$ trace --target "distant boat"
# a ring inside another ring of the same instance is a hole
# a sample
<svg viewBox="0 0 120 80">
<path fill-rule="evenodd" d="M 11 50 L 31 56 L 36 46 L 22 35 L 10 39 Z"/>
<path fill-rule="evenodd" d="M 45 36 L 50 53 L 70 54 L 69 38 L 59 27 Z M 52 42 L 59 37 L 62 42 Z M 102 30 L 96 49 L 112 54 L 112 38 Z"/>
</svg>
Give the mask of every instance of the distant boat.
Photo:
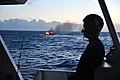
<svg viewBox="0 0 120 80">
<path fill-rule="evenodd" d="M 55 33 L 56 32 L 52 29 L 50 30 L 45 32 L 44 34 L 47 35 L 54 35 Z"/>
<path fill-rule="evenodd" d="M 53 31 L 47 31 L 46 30 L 45 35 L 54 35 L 56 33 Z"/>
</svg>

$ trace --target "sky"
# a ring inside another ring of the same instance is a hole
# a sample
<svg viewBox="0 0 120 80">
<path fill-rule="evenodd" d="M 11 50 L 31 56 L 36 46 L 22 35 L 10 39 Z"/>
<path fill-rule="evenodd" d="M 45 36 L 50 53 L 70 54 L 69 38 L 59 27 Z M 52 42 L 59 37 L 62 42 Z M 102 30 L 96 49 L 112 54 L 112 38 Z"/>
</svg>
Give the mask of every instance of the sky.
<svg viewBox="0 0 120 80">
<path fill-rule="evenodd" d="M 34 19 L 38 20 L 40 19 L 46 21 L 46 22 L 57 21 L 64 23 L 65 22 L 70 22 L 79 24 L 83 24 L 82 20 L 86 15 L 94 13 L 100 15 L 104 20 L 104 18 L 99 5 L 97 0 L 29 0 L 23 5 L 0 5 L 0 20 L 4 21 L 6 19 L 16 18 L 23 19 L 30 21 Z M 112 19 L 114 24 L 120 24 L 120 8 L 120 0 L 105 0 Z M 120 27 L 117 26 L 117 30 Z M 103 29 L 106 30 L 106 27 Z"/>
</svg>

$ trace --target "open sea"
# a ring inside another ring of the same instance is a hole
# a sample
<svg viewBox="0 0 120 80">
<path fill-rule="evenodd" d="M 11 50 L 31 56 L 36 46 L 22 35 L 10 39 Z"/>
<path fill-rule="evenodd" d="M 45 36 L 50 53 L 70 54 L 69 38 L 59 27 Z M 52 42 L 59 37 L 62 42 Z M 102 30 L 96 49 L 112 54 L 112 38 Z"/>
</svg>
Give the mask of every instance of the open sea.
<svg viewBox="0 0 120 80">
<path fill-rule="evenodd" d="M 87 44 L 88 44 L 88 40 L 85 38 L 84 38 L 82 33 L 80 32 L 62 33 L 57 33 L 54 35 L 44 35 L 44 31 L 0 31 L 0 33 L 10 52 L 14 60 L 17 65 L 20 65 L 20 70 L 25 80 L 32 80 L 37 70 L 41 69 L 54 70 L 62 70 L 71 71 L 75 71 L 76 68 L 81 55 L 85 49 Z M 100 38 L 104 44 L 106 53 L 110 52 L 109 51 L 109 49 L 113 44 L 111 38 L 108 32 L 103 32 L 100 34 Z"/>
</svg>

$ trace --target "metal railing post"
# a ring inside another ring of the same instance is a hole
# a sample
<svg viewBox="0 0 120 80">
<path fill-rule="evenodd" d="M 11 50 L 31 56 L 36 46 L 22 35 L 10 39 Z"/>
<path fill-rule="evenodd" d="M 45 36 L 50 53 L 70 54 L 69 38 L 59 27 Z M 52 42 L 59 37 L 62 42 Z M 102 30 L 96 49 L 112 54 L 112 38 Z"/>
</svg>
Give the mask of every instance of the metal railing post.
<svg viewBox="0 0 120 80">
<path fill-rule="evenodd" d="M 108 28 L 109 31 L 113 41 L 117 54 L 119 57 L 120 59 L 120 48 L 118 36 L 116 32 L 112 21 L 107 8 L 106 4 L 104 0 L 98 0 L 100 6 L 102 11 L 107 24 Z"/>
</svg>

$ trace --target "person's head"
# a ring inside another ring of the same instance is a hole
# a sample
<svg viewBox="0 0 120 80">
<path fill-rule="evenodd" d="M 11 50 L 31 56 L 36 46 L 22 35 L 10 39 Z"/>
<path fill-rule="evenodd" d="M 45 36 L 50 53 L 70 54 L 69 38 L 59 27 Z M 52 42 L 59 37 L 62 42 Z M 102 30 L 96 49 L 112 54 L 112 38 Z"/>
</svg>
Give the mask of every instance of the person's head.
<svg viewBox="0 0 120 80">
<path fill-rule="evenodd" d="M 103 24 L 103 19 L 99 16 L 95 14 L 89 14 L 91 15 L 87 15 L 83 20 L 84 24 L 83 23 L 83 28 L 82 32 L 83 32 L 85 37 L 88 38 L 90 38 L 94 36 L 94 37 L 98 37 L 99 34 L 103 27 L 104 23 Z"/>
</svg>

